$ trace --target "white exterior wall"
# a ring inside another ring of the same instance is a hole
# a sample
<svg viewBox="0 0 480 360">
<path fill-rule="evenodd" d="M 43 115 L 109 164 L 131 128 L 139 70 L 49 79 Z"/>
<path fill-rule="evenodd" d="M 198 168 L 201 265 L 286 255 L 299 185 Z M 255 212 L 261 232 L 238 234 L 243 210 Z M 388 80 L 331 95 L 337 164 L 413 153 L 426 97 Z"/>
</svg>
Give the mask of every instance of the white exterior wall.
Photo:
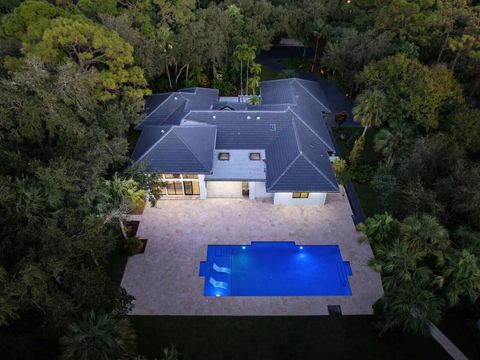
<svg viewBox="0 0 480 360">
<path fill-rule="evenodd" d="M 292 198 L 292 193 L 274 193 L 274 204 L 277 205 L 324 205 L 326 198 L 327 193 L 309 193 L 309 198 Z"/>
<path fill-rule="evenodd" d="M 200 175 L 199 173 L 198 177 L 200 194 L 200 199 L 206 199 L 207 195 L 205 179 L 205 175 Z"/>
<path fill-rule="evenodd" d="M 250 199 L 261 198 L 266 198 L 273 197 L 273 193 L 268 193 L 266 190 L 266 186 L 265 182 L 249 182 L 249 197 Z"/>
</svg>

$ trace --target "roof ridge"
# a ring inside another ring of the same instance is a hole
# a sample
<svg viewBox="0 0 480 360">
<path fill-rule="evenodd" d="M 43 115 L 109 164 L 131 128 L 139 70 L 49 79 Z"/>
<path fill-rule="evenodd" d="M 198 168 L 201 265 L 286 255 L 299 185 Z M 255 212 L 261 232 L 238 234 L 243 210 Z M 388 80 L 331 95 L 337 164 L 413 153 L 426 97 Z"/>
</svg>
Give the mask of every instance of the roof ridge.
<svg viewBox="0 0 480 360">
<path fill-rule="evenodd" d="M 296 116 L 297 120 L 301 121 L 318 139 L 328 148 L 333 151 L 335 149 L 332 149 L 330 145 L 326 143 L 326 141 L 311 128 L 294 110 L 289 107 L 289 108 L 294 115 Z"/>
<path fill-rule="evenodd" d="M 298 80 L 304 80 L 302 79 L 294 78 L 295 82 L 300 86 L 312 97 L 320 104 L 328 110 L 331 111 L 329 107 L 323 103 L 313 94 Z M 317 84 L 319 83 L 315 81 L 314 81 L 306 80 Z"/>
<path fill-rule="evenodd" d="M 270 190 L 280 179 L 293 165 L 294 163 L 302 154 L 299 152 L 297 155 L 290 163 L 285 169 L 277 178 L 271 185 L 272 186 L 269 186 L 267 190 Z M 267 163 L 268 165 L 268 162 Z"/>
<path fill-rule="evenodd" d="M 175 136 L 181 141 L 190 152 L 201 165 L 206 169 L 208 168 L 198 157 L 194 152 L 187 142 L 183 141 L 185 140 L 175 132 L 174 131 Z M 176 129 L 182 128 L 184 129 L 189 126 L 175 126 Z M 217 127 L 212 125 L 211 127 Z M 198 126 L 195 127 L 198 128 Z M 215 144 L 214 145 L 215 147 Z"/>
<path fill-rule="evenodd" d="M 137 124 L 134 126 L 137 126 L 143 123 L 144 122 L 163 104 L 172 96 L 173 96 L 174 92 L 171 92 L 169 96 L 166 98 L 153 110 L 144 118 Z"/>
<path fill-rule="evenodd" d="M 291 77 L 291 78 L 278 79 L 274 79 L 261 81 L 261 83 L 275 82 L 286 81 L 292 81 L 298 78 L 294 77 Z"/>
<path fill-rule="evenodd" d="M 301 152 L 302 154 L 302 149 L 300 145 L 301 143 L 298 134 L 296 126 L 294 119 L 291 120 L 291 125 L 293 128 L 293 130 L 296 142 L 297 148 L 300 154 Z"/>
<path fill-rule="evenodd" d="M 297 105 L 295 104 L 273 104 L 276 105 L 287 105 L 287 109 L 281 110 L 267 110 L 269 111 L 262 110 L 264 111 L 258 110 L 235 110 L 236 113 L 246 112 L 253 113 L 251 112 L 270 113 L 283 113 L 288 111 L 288 107 L 291 105 Z M 212 112 L 225 113 L 225 112 L 219 109 L 206 109 L 202 110 L 189 110 L 188 114 L 196 112 Z M 273 105 L 271 104 L 264 104 L 267 105 Z"/>
<path fill-rule="evenodd" d="M 328 182 L 334 187 L 336 188 L 337 186 L 332 182 L 330 180 L 318 167 L 314 164 L 313 163 L 305 154 L 301 153 L 301 154 L 305 160 L 311 164 Z"/>
<path fill-rule="evenodd" d="M 131 165 L 133 165 L 137 163 L 145 157 L 157 144 L 161 141 L 172 131 L 173 127 L 172 125 L 163 135 L 160 139 L 159 139 L 148 149 Z"/>
</svg>

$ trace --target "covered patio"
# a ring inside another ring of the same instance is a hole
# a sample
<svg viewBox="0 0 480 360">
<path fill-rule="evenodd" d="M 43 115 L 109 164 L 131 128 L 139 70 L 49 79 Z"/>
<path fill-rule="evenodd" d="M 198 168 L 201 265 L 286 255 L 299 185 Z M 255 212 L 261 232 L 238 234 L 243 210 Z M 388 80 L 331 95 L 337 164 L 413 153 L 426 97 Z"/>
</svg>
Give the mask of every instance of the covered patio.
<svg viewBox="0 0 480 360">
<path fill-rule="evenodd" d="M 357 242 L 360 233 L 355 230 L 347 197 L 340 194 L 329 194 L 325 206 L 291 206 L 273 205 L 271 199 L 259 200 L 236 199 L 178 200 L 160 200 L 155 208 L 146 208 L 143 215 L 133 217 L 140 222 L 137 236 L 148 239 L 146 252 L 129 258 L 121 285 L 136 298 L 132 314 L 143 315 L 328 315 L 327 305 L 340 305 L 343 314 L 372 314 L 372 305 L 383 293 L 380 276 L 367 266 L 367 261 L 373 256 L 369 244 Z M 248 244 L 252 241 L 268 241 L 295 241 L 299 244 L 320 244 L 339 245 L 343 259 L 350 262 L 354 274 L 349 279 L 352 296 L 338 297 L 208 297 L 203 296 L 204 278 L 198 276 L 200 261 L 205 260 L 208 244 Z"/>
</svg>

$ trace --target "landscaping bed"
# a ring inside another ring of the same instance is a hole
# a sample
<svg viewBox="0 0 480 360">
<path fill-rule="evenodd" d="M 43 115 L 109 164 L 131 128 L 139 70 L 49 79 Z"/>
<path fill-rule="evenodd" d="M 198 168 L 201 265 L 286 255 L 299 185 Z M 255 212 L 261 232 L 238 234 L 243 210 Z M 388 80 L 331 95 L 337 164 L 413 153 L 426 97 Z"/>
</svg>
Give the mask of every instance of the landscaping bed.
<svg viewBox="0 0 480 360">
<path fill-rule="evenodd" d="M 383 213 L 384 210 L 378 201 L 376 191 L 370 186 L 370 177 L 377 168 L 381 157 L 373 150 L 376 129 L 370 129 L 366 134 L 366 138 L 365 147 L 361 157 L 356 176 L 362 181 L 351 179 L 366 217 L 372 216 L 378 213 Z M 359 128 L 349 128 L 337 127 L 332 129 L 336 141 L 340 151 L 340 157 L 344 159 L 348 159 L 349 154 L 353 146 L 354 141 L 361 135 L 363 129 Z"/>
</svg>

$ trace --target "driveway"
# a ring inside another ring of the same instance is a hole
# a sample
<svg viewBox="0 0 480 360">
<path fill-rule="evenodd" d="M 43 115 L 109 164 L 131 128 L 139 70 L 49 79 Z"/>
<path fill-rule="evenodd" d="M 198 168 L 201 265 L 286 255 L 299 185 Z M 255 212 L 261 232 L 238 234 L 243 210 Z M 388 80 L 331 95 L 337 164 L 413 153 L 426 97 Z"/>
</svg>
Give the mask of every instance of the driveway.
<svg viewBox="0 0 480 360">
<path fill-rule="evenodd" d="M 145 253 L 129 258 L 121 285 L 136 298 L 133 314 L 143 315 L 328 315 L 327 305 L 341 305 L 343 314 L 372 314 L 372 305 L 383 293 L 380 276 L 366 265 L 373 252 L 368 244 L 359 244 L 357 240 L 360 234 L 355 230 L 347 197 L 339 194 L 328 194 L 326 206 L 287 206 L 273 205 L 270 200 L 226 199 L 186 200 L 160 200 L 155 208 L 146 208 L 142 216 L 137 236 L 149 239 Z M 258 240 L 295 241 L 299 244 L 338 244 L 344 260 L 350 262 L 354 274 L 349 279 L 352 293 L 350 297 L 203 297 L 204 278 L 198 276 L 200 262 L 206 259 L 207 245 L 212 244 L 246 244 Z"/>
</svg>

